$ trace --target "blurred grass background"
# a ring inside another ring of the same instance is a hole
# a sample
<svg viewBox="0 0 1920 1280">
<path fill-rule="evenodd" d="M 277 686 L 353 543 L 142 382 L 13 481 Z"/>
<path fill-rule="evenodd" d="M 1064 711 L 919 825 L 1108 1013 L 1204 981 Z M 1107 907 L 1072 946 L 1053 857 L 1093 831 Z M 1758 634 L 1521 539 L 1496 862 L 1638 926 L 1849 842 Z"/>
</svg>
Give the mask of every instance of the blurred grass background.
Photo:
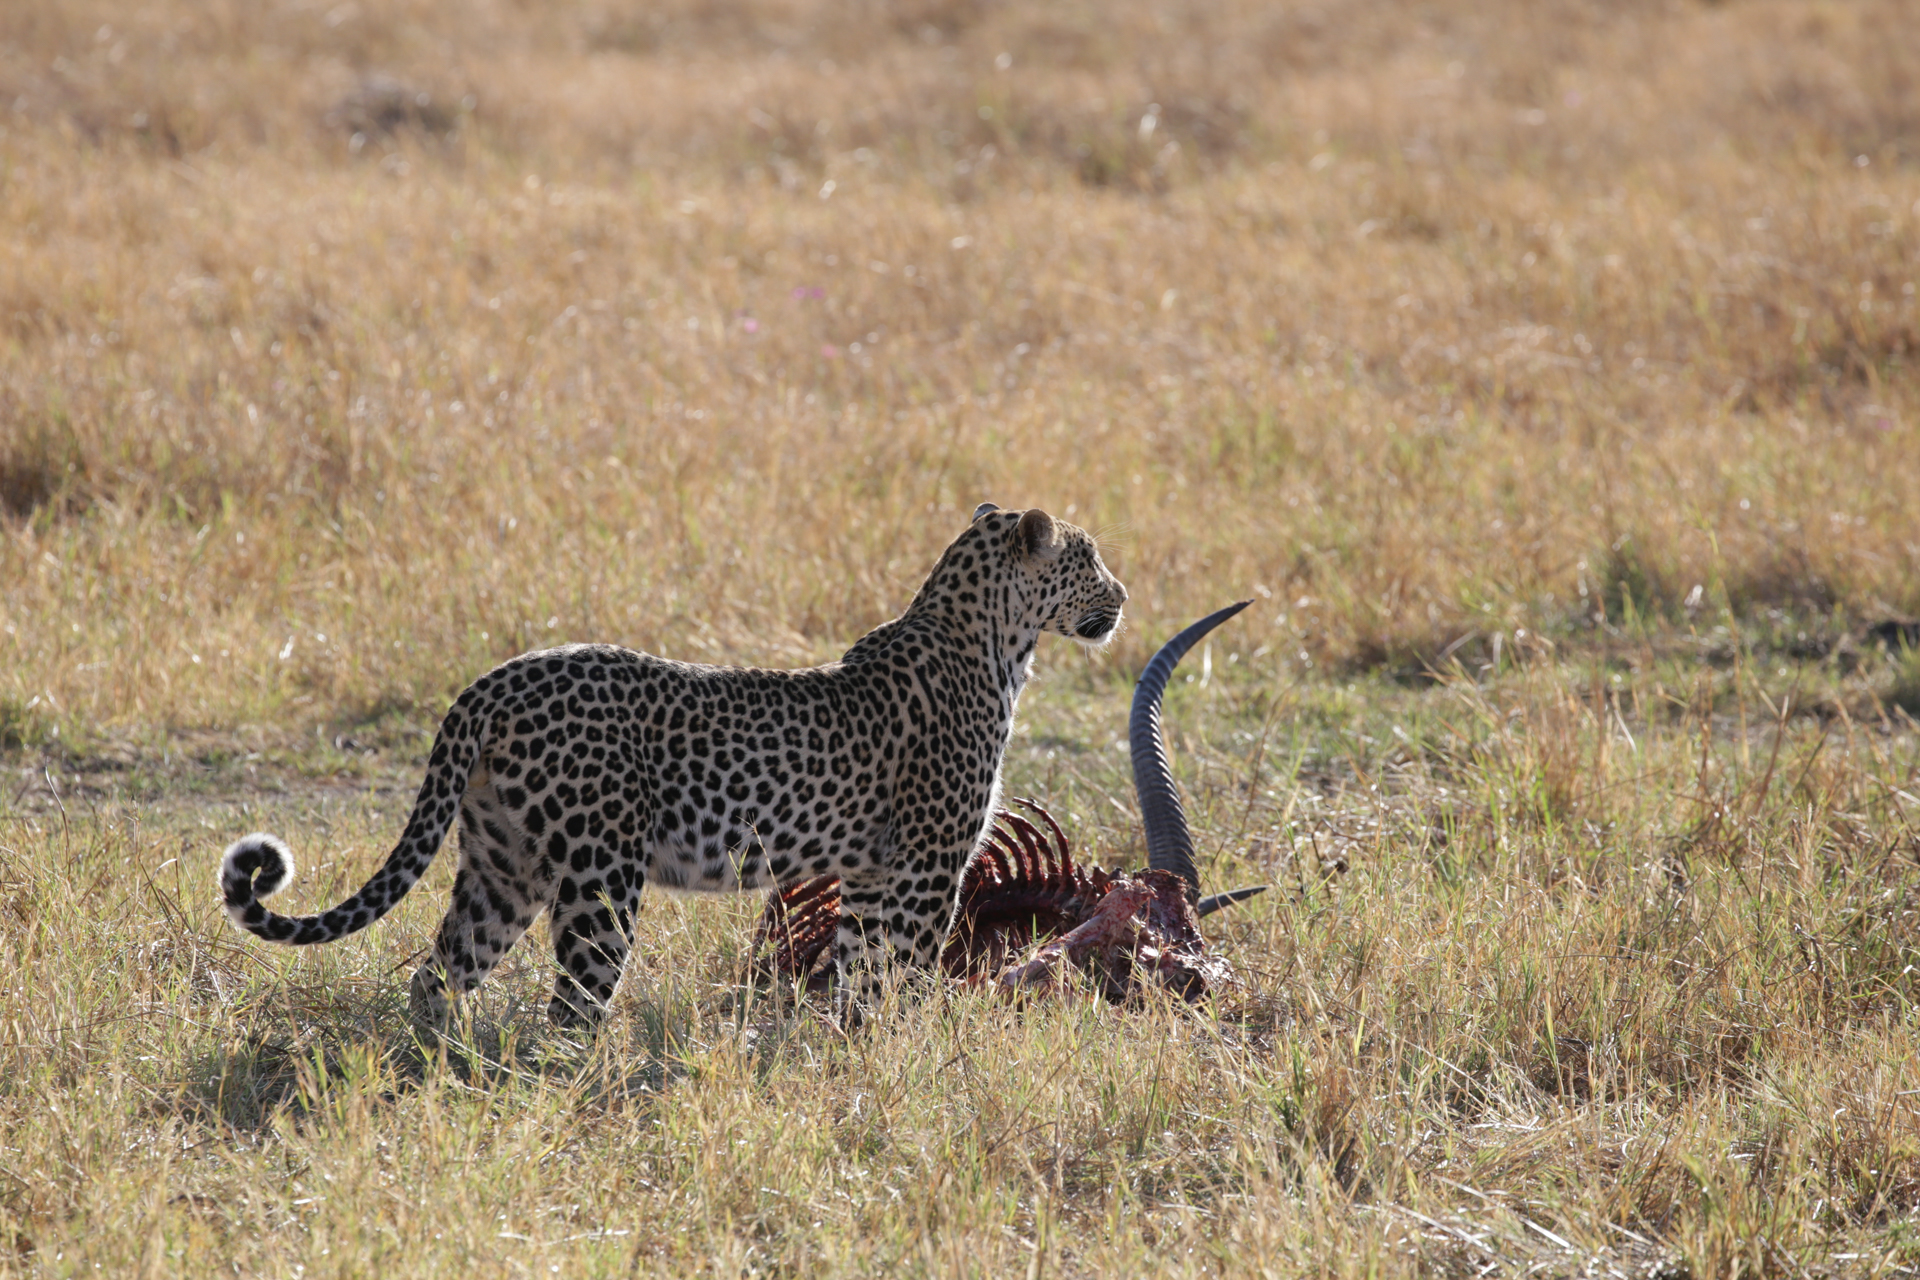
<svg viewBox="0 0 1920 1280">
<path fill-rule="evenodd" d="M 0 23 L 5 174 L 0 186 L 0 460 L 1 697 L 79 727 L 211 727 L 437 709 L 491 660 L 552 641 L 614 639 L 687 657 L 786 664 L 823 659 L 898 608 L 977 501 L 1038 505 L 1103 533 L 1152 633 L 1248 593 L 1266 671 L 1418 669 L 1444 652 L 1486 660 L 1491 636 L 1517 626 L 1556 638 L 1629 622 L 1858 627 L 1920 613 L 1913 401 L 1920 91 L 1899 5 L 1098 6 L 418 3 L 386 5 L 83 3 L 15 8 Z M 1137 630 L 1118 653 L 1129 668 L 1153 638 Z"/>
</svg>

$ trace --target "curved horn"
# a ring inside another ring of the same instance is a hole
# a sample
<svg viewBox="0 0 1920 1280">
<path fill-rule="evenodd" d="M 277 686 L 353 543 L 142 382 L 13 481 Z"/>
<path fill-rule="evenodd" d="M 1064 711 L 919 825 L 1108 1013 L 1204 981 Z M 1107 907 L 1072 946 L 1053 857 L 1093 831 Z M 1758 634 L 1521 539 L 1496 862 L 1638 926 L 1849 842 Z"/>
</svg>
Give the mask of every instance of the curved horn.
<svg viewBox="0 0 1920 1280">
<path fill-rule="evenodd" d="M 1240 888 L 1204 897 L 1195 905 L 1195 914 L 1199 917 L 1204 917 L 1224 908 L 1266 891 L 1268 885 L 1254 885 Z"/>
<path fill-rule="evenodd" d="M 1165 687 L 1176 665 L 1188 650 L 1211 631 L 1249 606 L 1250 600 L 1225 607 L 1187 627 L 1161 647 L 1143 671 L 1136 686 L 1129 720 L 1129 744 L 1137 796 L 1141 811 L 1150 869 L 1171 871 L 1186 881 L 1190 901 L 1199 898 L 1200 888 L 1188 823 L 1175 787 L 1161 735 L 1160 709 Z"/>
</svg>

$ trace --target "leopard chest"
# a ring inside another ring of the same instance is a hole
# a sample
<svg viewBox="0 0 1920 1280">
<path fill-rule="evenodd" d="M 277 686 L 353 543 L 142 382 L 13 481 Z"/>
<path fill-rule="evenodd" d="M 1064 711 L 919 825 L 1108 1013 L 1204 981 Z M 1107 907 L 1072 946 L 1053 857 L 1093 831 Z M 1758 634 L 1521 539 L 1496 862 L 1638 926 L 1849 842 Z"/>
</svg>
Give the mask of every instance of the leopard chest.
<svg viewBox="0 0 1920 1280">
<path fill-rule="evenodd" d="M 977 652 L 935 648 L 896 668 L 898 698 L 907 710 L 909 737 L 901 763 L 895 797 L 896 826 L 901 846 L 913 850 L 940 850 L 942 858 L 972 847 L 982 829 L 998 786 L 1001 761 L 1011 733 L 1016 703 L 1031 654 L 1020 654 L 1017 661 L 983 661 Z"/>
</svg>

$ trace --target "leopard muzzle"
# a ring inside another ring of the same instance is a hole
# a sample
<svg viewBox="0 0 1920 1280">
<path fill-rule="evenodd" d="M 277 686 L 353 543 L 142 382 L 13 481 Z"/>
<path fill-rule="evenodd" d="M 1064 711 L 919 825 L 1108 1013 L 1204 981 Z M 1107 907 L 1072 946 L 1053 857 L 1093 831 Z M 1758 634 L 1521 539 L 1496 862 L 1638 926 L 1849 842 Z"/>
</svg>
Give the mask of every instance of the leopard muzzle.
<svg viewBox="0 0 1920 1280">
<path fill-rule="evenodd" d="M 1118 608 L 1102 606 L 1082 613 L 1073 626 L 1074 634 L 1085 641 L 1103 642 L 1111 636 L 1118 624 L 1120 613 Z"/>
</svg>

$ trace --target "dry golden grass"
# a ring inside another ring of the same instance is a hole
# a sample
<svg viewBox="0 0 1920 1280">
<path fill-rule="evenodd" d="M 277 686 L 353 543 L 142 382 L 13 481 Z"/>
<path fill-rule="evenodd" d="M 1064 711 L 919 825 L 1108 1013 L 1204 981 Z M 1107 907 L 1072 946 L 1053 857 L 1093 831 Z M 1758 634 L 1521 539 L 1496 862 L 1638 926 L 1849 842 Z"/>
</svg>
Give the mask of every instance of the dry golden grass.
<svg viewBox="0 0 1920 1280">
<path fill-rule="evenodd" d="M 295 832 L 314 865 L 294 893 L 308 907 L 350 890 L 390 841 L 416 767 L 400 753 L 356 788 L 251 761 L 144 776 L 82 766 L 19 774 L 5 848 L 0 977 L 9 993 L 0 1120 L 10 1170 L 0 1197 L 0 1269 L 47 1273 L 411 1274 L 1208 1275 L 1900 1275 L 1920 1264 L 1920 841 L 1912 824 L 1920 735 L 1847 720 L 1863 678 L 1833 682 L 1835 718 L 1778 718 L 1742 742 L 1713 728 L 1746 713 L 1760 723 L 1788 690 L 1710 670 L 1648 717 L 1622 715 L 1628 699 L 1568 693 L 1560 668 L 1540 663 L 1426 692 L 1304 685 L 1284 693 L 1224 676 L 1179 687 L 1171 711 L 1211 878 L 1274 880 L 1276 892 L 1213 931 L 1244 977 L 1207 1012 L 1062 1003 L 1016 1013 L 978 991 L 906 1006 L 856 1038 L 740 984 L 754 901 L 650 898 L 613 1021 L 592 1045 L 555 1038 L 542 1016 L 549 974 L 537 937 L 475 998 L 471 1031 L 424 1051 L 406 1031 L 403 984 L 447 895 L 446 860 L 388 922 L 340 946 L 297 955 L 235 939 L 206 885 L 221 835 L 257 825 Z M 1072 816 L 1082 852 L 1115 863 L 1138 858 L 1130 821 L 1103 800 L 1123 790 L 1124 753 L 1103 748 L 1121 709 L 1049 691 L 1032 710 L 1010 774 Z"/>
<path fill-rule="evenodd" d="M 0 742 L 10 774 L 0 835 L 0 1272 L 487 1273 L 985 1274 L 1890 1274 L 1920 1266 L 1915 815 L 1920 616 L 1920 39 L 1899 1 L 1296 6 L 766 0 L 69 3 L 0 6 Z M 1044 653 L 1009 780 L 1070 815 L 1088 854 L 1135 858 L 1119 765 L 1125 677 L 1173 626 L 1237 596 L 1260 596 L 1169 710 L 1212 873 L 1280 884 L 1221 936 L 1248 983 L 1207 1016 L 931 1002 L 850 1043 L 736 985 L 750 905 L 653 901 L 616 1026 L 592 1047 L 552 1039 L 537 1012 L 545 967 L 530 941 L 444 1063 L 406 1038 L 398 993 L 444 895 L 444 871 L 371 937 L 296 958 L 234 939 L 208 888 L 218 848 L 245 828 L 281 828 L 311 871 L 295 892 L 307 908 L 357 883 L 395 831 L 428 732 L 454 692 L 500 657 L 587 638 L 713 661 L 812 663 L 896 611 L 977 501 L 1044 507 L 1106 534 L 1134 627 L 1099 665 Z"/>
</svg>

